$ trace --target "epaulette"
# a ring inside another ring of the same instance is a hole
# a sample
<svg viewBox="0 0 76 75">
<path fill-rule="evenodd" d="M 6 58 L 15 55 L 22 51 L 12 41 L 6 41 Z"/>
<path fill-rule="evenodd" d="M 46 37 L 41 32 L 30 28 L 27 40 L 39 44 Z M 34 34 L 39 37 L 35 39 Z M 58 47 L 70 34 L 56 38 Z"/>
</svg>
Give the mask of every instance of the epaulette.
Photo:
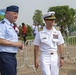
<svg viewBox="0 0 76 75">
<path fill-rule="evenodd" d="M 6 21 L 1 21 L 2 24 L 6 23 L 4 22 Z"/>
<path fill-rule="evenodd" d="M 60 31 L 59 27 L 55 27 L 56 30 L 59 31 Z"/>
</svg>

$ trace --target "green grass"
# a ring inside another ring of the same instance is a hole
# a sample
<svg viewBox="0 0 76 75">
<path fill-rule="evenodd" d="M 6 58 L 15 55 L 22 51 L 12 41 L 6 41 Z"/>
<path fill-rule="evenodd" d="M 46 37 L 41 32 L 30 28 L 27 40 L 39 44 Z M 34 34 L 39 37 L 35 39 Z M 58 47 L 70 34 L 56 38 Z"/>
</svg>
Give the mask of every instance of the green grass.
<svg viewBox="0 0 76 75">
<path fill-rule="evenodd" d="M 27 35 L 26 40 L 30 40 L 34 39 L 34 36 L 28 36 Z M 19 40 L 23 40 L 23 37 L 21 36 L 20 35 Z"/>
<path fill-rule="evenodd" d="M 26 38 L 27 40 L 31 40 L 34 39 L 34 36 L 27 36 Z"/>
</svg>

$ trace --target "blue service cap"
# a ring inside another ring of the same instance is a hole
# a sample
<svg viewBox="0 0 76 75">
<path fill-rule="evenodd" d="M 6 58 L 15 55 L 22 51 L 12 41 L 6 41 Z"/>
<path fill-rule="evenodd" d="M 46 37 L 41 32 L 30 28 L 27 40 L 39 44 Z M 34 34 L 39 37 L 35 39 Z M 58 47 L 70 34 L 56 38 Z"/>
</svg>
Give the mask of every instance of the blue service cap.
<svg viewBox="0 0 76 75">
<path fill-rule="evenodd" d="M 56 19 L 55 14 L 55 12 L 53 11 L 49 11 L 51 12 L 48 12 L 42 16 L 42 18 L 47 20 L 52 19 Z"/>
<path fill-rule="evenodd" d="M 10 11 L 18 13 L 19 11 L 19 7 L 14 5 L 10 5 L 12 6 L 8 6 L 6 9 L 6 13 L 8 11 Z"/>
</svg>

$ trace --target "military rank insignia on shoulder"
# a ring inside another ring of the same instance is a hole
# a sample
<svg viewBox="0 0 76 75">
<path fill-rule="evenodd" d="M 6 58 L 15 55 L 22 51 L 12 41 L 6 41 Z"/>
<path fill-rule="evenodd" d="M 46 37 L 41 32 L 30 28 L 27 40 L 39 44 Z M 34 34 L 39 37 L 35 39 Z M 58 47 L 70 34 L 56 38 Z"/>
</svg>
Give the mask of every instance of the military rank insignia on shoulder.
<svg viewBox="0 0 76 75">
<path fill-rule="evenodd" d="M 1 21 L 2 24 L 6 23 L 4 22 L 6 21 Z"/>
<path fill-rule="evenodd" d="M 60 31 L 60 28 L 59 27 L 55 27 L 56 30 L 59 31 Z"/>
</svg>

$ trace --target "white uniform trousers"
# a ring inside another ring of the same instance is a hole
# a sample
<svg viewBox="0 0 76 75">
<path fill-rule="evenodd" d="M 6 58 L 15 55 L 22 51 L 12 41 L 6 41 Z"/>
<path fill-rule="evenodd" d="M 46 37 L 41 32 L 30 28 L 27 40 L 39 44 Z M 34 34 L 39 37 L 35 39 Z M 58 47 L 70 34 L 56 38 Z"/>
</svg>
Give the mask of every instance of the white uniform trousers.
<svg viewBox="0 0 76 75">
<path fill-rule="evenodd" d="M 59 59 L 57 53 L 58 52 L 55 52 L 52 54 L 45 52 L 41 52 L 40 59 L 40 65 L 42 73 L 42 75 L 59 75 Z"/>
</svg>

